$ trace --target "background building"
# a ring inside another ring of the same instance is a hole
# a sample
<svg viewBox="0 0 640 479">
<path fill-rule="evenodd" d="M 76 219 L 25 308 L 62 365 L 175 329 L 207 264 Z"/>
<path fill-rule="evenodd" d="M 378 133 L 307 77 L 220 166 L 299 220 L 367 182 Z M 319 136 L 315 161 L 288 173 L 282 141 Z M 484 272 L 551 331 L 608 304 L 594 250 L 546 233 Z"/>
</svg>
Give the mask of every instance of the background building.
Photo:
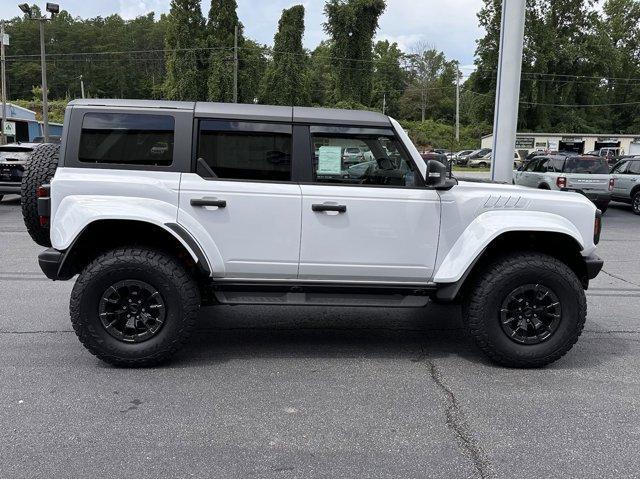
<svg viewBox="0 0 640 479">
<path fill-rule="evenodd" d="M 621 148 L 620 154 L 640 154 L 640 134 L 635 135 L 585 134 L 560 133 L 517 133 L 515 148 L 522 156 L 537 150 L 566 151 L 574 151 L 578 153 L 585 153 L 603 148 Z M 481 148 L 492 148 L 493 135 L 487 135 L 481 138 Z"/>
<path fill-rule="evenodd" d="M 43 135 L 43 131 L 42 122 L 37 121 L 35 112 L 14 104 L 8 103 L 6 107 L 7 125 L 2 125 L 5 129 L 8 143 L 17 142 L 30 142 L 35 138 Z M 49 123 L 49 132 L 50 136 L 62 136 L 62 124 L 56 123 Z"/>
</svg>

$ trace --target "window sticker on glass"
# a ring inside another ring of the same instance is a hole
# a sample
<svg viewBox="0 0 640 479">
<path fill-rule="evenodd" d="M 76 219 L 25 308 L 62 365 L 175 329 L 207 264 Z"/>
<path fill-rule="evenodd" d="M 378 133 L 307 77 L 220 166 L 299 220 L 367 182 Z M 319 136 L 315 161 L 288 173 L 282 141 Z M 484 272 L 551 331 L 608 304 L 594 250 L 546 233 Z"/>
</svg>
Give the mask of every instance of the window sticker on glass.
<svg viewBox="0 0 640 479">
<path fill-rule="evenodd" d="M 341 174 L 342 168 L 342 148 L 339 146 L 320 146 L 318 154 L 318 163 L 317 174 Z"/>
</svg>

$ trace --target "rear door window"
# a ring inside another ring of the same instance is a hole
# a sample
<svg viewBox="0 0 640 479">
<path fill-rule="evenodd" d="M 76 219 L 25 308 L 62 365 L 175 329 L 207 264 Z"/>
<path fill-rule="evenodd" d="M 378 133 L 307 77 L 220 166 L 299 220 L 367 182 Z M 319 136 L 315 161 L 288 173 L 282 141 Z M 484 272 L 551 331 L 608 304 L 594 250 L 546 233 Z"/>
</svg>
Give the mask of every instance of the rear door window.
<svg viewBox="0 0 640 479">
<path fill-rule="evenodd" d="M 113 164 L 170 166 L 173 161 L 175 119 L 170 115 L 155 115 L 120 113 L 86 113 L 83 118 L 78 157 L 79 161 L 83 163 L 106 163 Z"/>
<path fill-rule="evenodd" d="M 292 129 L 291 125 L 235 122 L 229 122 L 213 120 L 202 120 L 200 124 L 198 147 L 198 161 L 206 163 L 205 173 L 198 167 L 198 172 L 203 176 L 222 179 L 287 182 L 291 180 L 292 136 Z"/>
</svg>

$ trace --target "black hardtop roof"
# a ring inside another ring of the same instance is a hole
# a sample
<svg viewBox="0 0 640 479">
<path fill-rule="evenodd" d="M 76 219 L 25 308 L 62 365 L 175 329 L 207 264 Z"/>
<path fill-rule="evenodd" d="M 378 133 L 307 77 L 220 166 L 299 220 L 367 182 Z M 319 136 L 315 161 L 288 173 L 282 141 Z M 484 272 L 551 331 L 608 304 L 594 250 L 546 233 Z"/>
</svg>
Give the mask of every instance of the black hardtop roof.
<svg viewBox="0 0 640 479">
<path fill-rule="evenodd" d="M 241 121 L 258 121 L 307 123 L 333 125 L 348 125 L 387 128 L 391 127 L 389 117 L 377 112 L 354 110 L 323 108 L 279 106 L 250 104 L 221 103 L 207 102 L 191 102 L 156 100 L 93 99 L 72 100 L 68 105 L 73 106 L 154 109 L 192 110 L 195 117 L 204 118 L 229 119 Z"/>
</svg>

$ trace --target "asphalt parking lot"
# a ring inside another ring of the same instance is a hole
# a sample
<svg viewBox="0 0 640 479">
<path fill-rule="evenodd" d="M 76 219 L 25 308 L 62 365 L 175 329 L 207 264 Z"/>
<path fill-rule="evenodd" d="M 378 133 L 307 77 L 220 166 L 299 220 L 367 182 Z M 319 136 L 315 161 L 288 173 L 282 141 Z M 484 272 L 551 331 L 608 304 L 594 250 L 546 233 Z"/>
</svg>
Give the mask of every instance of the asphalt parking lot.
<svg viewBox="0 0 640 479">
<path fill-rule="evenodd" d="M 588 323 L 579 343 L 565 358 L 543 370 L 511 370 L 490 365 L 462 335 L 458 308 L 438 306 L 409 310 L 260 307 L 213 307 L 203 311 L 200 328 L 191 344 L 169 365 L 157 369 L 129 370 L 108 367 L 86 352 L 72 332 L 68 316 L 68 300 L 72 282 L 49 282 L 39 270 L 36 257 L 42 248 L 32 243 L 23 226 L 18 200 L 10 196 L 0 203 L 0 478 L 136 477 L 377 478 L 640 477 L 640 220 L 627 206 L 615 205 L 608 210 L 599 255 L 605 259 L 605 267 L 588 292 Z"/>
</svg>

